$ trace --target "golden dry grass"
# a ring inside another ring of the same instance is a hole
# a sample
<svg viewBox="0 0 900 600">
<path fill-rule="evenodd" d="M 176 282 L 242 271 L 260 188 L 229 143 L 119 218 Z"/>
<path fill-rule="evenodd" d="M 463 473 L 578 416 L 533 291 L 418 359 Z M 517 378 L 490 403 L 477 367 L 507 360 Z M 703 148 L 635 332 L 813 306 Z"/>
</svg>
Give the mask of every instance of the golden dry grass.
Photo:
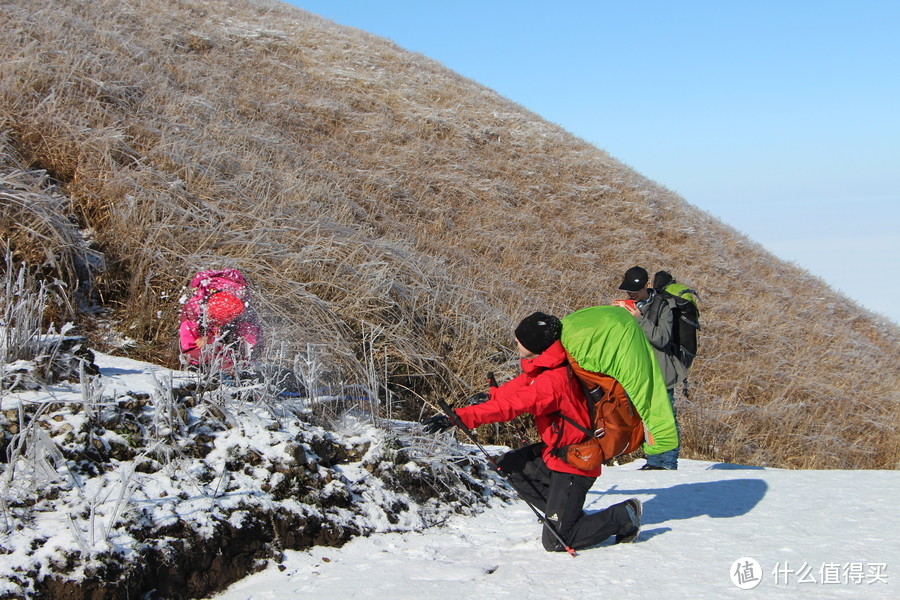
<svg viewBox="0 0 900 600">
<path fill-rule="evenodd" d="M 22 259 L 100 302 L 109 312 L 78 317 L 87 329 L 108 322 L 134 340 L 130 352 L 175 364 L 176 301 L 194 270 L 225 265 L 242 268 L 254 284 L 273 339 L 300 354 L 313 347 L 349 373 L 386 372 L 388 385 L 412 417 L 431 394 L 457 399 L 482 384 L 486 371 L 510 372 L 510 330 L 520 317 L 534 310 L 564 313 L 613 299 L 620 274 L 634 264 L 670 270 L 703 293 L 701 355 L 692 371 L 693 395 L 681 405 L 685 456 L 789 467 L 896 468 L 899 464 L 900 331 L 895 323 L 861 309 L 805 271 L 773 257 L 757 244 L 595 148 L 492 92 L 384 39 L 332 24 L 280 3 L 215 0 L 0 0 L 0 193 L 0 235 Z"/>
</svg>

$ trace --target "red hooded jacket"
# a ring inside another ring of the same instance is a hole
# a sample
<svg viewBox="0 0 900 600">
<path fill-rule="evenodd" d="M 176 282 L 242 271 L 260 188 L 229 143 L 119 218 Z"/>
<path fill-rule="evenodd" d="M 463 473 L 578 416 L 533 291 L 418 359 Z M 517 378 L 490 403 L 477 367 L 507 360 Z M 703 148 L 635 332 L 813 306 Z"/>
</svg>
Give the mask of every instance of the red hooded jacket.
<svg viewBox="0 0 900 600">
<path fill-rule="evenodd" d="M 535 425 L 544 444 L 543 458 L 548 467 L 555 471 L 594 477 L 599 476 L 601 470 L 584 471 L 570 465 L 553 455 L 552 450 L 565 445 L 581 443 L 585 437 L 584 433 L 558 416 L 560 412 L 587 428 L 589 421 L 587 403 L 577 379 L 568 367 L 566 354 L 561 343 L 557 341 L 536 358 L 520 360 L 523 373 L 503 385 L 490 389 L 490 398 L 483 403 L 456 409 L 456 413 L 467 427 L 474 428 L 482 424 L 508 421 L 524 413 L 529 413 L 535 416 Z"/>
</svg>

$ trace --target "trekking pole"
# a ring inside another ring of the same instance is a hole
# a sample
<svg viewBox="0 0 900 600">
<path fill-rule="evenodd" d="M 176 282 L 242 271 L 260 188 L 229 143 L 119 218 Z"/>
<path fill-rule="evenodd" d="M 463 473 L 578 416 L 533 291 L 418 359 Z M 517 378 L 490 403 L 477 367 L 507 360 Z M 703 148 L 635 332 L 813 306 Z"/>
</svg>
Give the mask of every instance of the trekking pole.
<svg viewBox="0 0 900 600">
<path fill-rule="evenodd" d="M 438 398 L 436 401 L 441 409 L 456 427 L 458 427 L 476 446 L 485 456 L 498 473 L 502 473 L 502 469 L 494 459 L 477 440 L 472 432 L 461 420 L 447 403 L 442 399 Z M 556 529 L 547 519 L 545 515 L 541 512 L 527 499 L 522 494 L 515 486 L 512 486 L 516 491 L 522 501 L 524 501 L 537 517 L 540 522 L 546 527 L 571 556 L 577 556 L 577 552 L 566 543 Z"/>
</svg>

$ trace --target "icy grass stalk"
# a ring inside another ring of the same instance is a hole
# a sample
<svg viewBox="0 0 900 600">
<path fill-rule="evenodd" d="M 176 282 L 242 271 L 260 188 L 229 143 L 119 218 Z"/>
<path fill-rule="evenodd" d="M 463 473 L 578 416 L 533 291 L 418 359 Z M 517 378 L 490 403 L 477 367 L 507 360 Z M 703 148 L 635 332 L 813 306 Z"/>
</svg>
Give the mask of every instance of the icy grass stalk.
<svg viewBox="0 0 900 600">
<path fill-rule="evenodd" d="M 384 334 L 384 327 L 372 327 L 370 333 L 364 337 L 364 345 L 366 352 L 364 359 L 368 408 L 373 423 L 377 425 L 379 421 L 379 390 L 381 386 L 376 358 L 377 350 L 375 343 L 378 338 Z M 386 392 L 385 418 L 391 419 L 390 400 L 390 395 Z M 385 358 L 384 362 L 385 372 L 385 389 L 387 389 L 386 381 L 387 373 L 387 349 L 385 348 Z"/>
<path fill-rule="evenodd" d="M 308 398 L 311 405 L 315 405 L 318 401 L 321 393 L 322 377 L 321 377 L 323 369 L 318 348 L 315 344 L 307 343 L 305 356 L 298 355 L 294 357 L 293 365 L 294 371 L 298 376 L 305 387 L 307 391 Z"/>
<path fill-rule="evenodd" d="M 84 497 L 83 489 L 79 489 L 79 496 L 88 504 L 88 515 L 86 531 L 73 516 L 71 512 L 67 513 L 69 529 L 85 556 L 91 556 L 99 543 L 106 543 L 109 539 L 114 526 L 124 506 L 137 487 L 131 482 L 134 472 L 133 465 L 128 473 L 123 473 L 119 485 L 119 492 L 116 503 L 112 506 L 112 510 L 104 523 L 98 509 L 105 505 L 115 489 L 107 486 L 107 476 L 101 477 L 98 490 L 95 496 L 89 499 Z"/>
<path fill-rule="evenodd" d="M 42 281 L 36 281 L 25 265 L 16 269 L 8 247 L 1 281 L 4 295 L 0 298 L 0 409 L 5 392 L 18 386 L 25 380 L 38 379 L 33 385 L 52 380 L 54 363 L 58 361 L 64 345 L 65 337 L 75 325 L 67 322 L 57 333 L 55 324 L 51 323 L 43 334 L 44 313 L 47 307 L 49 295 L 47 284 Z M 28 361 L 32 364 L 26 373 L 17 373 L 9 378 L 4 372 L 6 366 L 17 361 Z M 63 289 L 56 297 L 65 298 Z"/>
<path fill-rule="evenodd" d="M 13 263 L 11 252 L 7 250 L 5 261 L 6 265 L 3 275 L 3 287 L 4 291 L 2 317 L 3 336 L 0 340 L 0 359 L 4 365 L 16 360 L 32 357 L 41 331 L 42 315 L 47 303 L 47 292 L 44 284 L 36 285 L 24 266 L 16 269 Z"/>
<path fill-rule="evenodd" d="M 85 364 L 83 360 L 79 366 L 79 371 L 81 390 L 82 406 L 86 417 L 90 423 L 96 422 L 99 415 L 99 408 L 102 398 L 102 385 L 98 377 L 93 377 L 87 374 L 85 370 Z"/>
<path fill-rule="evenodd" d="M 40 489 L 44 483 L 57 481 L 57 470 L 60 465 L 67 464 L 60 450 L 44 429 L 39 426 L 39 420 L 50 404 L 46 402 L 39 405 L 29 421 L 24 406 L 20 405 L 18 411 L 18 433 L 13 436 L 7 448 L 6 462 L 3 466 L 2 483 L 0 487 L 0 508 L 3 514 L 4 531 L 10 532 L 14 525 L 14 519 L 9 502 L 15 495 L 26 496 Z M 80 481 L 70 472 L 74 485 L 80 485 Z"/>
<path fill-rule="evenodd" d="M 154 387 L 151 393 L 151 400 L 153 407 L 153 415 L 151 431 L 153 439 L 159 442 L 163 442 L 181 434 L 186 424 L 179 409 L 174 392 L 173 374 L 169 372 L 167 381 L 162 381 L 156 374 L 152 375 Z"/>
<path fill-rule="evenodd" d="M 44 403 L 37 410 L 30 421 L 26 421 L 26 412 L 23 406 L 19 405 L 18 414 L 19 420 L 18 427 L 20 432 L 14 435 L 7 449 L 7 461 L 5 474 L 6 483 L 10 484 L 15 477 L 16 466 L 24 454 L 26 458 L 33 461 L 42 459 L 47 455 L 54 454 L 44 447 L 46 434 L 41 428 L 37 426 L 38 419 L 48 404 Z M 53 444 L 53 448 L 58 455 L 58 451 Z"/>
<path fill-rule="evenodd" d="M 230 471 L 224 467 L 218 479 L 216 487 L 212 495 L 213 498 L 218 498 L 227 491 L 231 478 Z"/>
<path fill-rule="evenodd" d="M 70 530 L 72 534 L 85 556 L 91 556 L 91 547 L 85 539 L 83 533 L 72 517 L 71 513 L 66 513 L 67 518 Z"/>
<path fill-rule="evenodd" d="M 89 508 L 88 527 L 87 533 L 91 549 L 96 548 L 97 544 L 108 542 L 115 525 L 136 490 L 139 486 L 134 479 L 135 470 L 133 462 L 127 470 L 120 472 L 120 478 L 117 486 L 109 486 L 107 475 L 101 477 L 98 491 L 94 496 L 87 500 Z M 109 503 L 109 498 L 117 491 L 116 499 L 112 504 L 109 511 L 101 511 L 100 509 Z M 77 522 L 70 520 L 71 523 L 77 527 Z M 100 515 L 106 514 L 105 519 Z"/>
<path fill-rule="evenodd" d="M 2 307 L 0 314 L 0 409 L 5 389 L 6 378 L 2 370 L 4 366 L 19 360 L 27 360 L 35 357 L 41 330 L 42 317 L 47 301 L 47 291 L 43 285 L 36 286 L 25 267 L 15 269 L 10 249 L 7 247 L 2 282 L 4 295 L 0 300 Z M 13 381 L 9 387 L 13 387 L 19 381 Z"/>
<path fill-rule="evenodd" d="M 74 323 L 66 322 L 57 334 L 55 331 L 55 324 L 51 323 L 49 326 L 46 334 L 38 338 L 37 348 L 40 353 L 38 363 L 43 366 L 40 375 L 42 381 L 52 381 L 52 368 L 54 363 L 60 355 L 64 340 L 66 336 L 74 327 Z"/>
<path fill-rule="evenodd" d="M 108 489 L 101 499 L 100 495 L 107 486 L 107 476 L 102 476 L 100 488 L 96 495 L 89 500 L 90 511 L 89 518 L 90 549 L 95 548 L 97 543 L 107 543 L 110 539 L 117 523 L 130 507 L 134 495 L 141 486 L 136 476 L 136 467 L 151 454 L 155 452 L 162 442 L 156 442 L 130 462 L 126 468 L 119 472 L 119 482 L 117 486 Z M 98 522 L 98 508 L 109 503 L 109 498 L 117 490 L 116 499 L 105 513 L 106 518 Z M 76 539 L 81 532 L 74 520 L 70 518 L 70 524 L 76 528 Z"/>
</svg>

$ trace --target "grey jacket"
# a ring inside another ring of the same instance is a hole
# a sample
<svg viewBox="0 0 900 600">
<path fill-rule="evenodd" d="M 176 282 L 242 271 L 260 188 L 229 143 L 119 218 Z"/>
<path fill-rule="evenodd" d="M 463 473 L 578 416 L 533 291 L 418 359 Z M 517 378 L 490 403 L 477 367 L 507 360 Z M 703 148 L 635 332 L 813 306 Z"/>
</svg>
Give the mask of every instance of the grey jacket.
<svg viewBox="0 0 900 600">
<path fill-rule="evenodd" d="M 661 369 L 667 388 L 671 390 L 686 377 L 685 369 L 674 353 L 672 338 L 674 319 L 673 311 L 674 300 L 666 299 L 651 288 L 649 300 L 636 304 L 642 315 L 637 319 L 650 343 Z"/>
</svg>

